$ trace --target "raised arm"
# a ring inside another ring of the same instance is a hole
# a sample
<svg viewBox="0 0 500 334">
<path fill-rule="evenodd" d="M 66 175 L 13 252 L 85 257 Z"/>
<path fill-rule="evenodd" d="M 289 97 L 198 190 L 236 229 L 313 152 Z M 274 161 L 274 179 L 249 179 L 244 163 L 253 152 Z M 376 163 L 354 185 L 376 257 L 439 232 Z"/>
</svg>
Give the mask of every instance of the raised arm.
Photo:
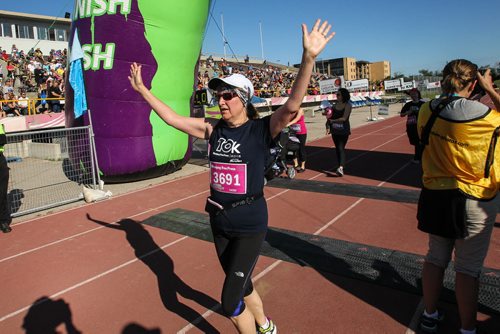
<svg viewBox="0 0 500 334">
<path fill-rule="evenodd" d="M 490 97 L 495 106 L 496 110 L 500 112 L 500 95 L 495 89 L 492 82 L 491 74 L 491 70 L 487 69 L 483 76 L 479 71 L 477 74 L 478 83 L 486 92 Z"/>
<path fill-rule="evenodd" d="M 287 127 L 294 124 L 299 121 L 299 120 L 304 114 L 303 109 L 301 108 L 299 108 L 299 110 L 296 114 L 294 118 L 286 125 Z"/>
<path fill-rule="evenodd" d="M 272 136 L 274 137 L 279 134 L 282 129 L 294 118 L 300 107 L 308 86 L 316 58 L 326 45 L 334 36 L 335 32 L 330 33 L 331 25 L 325 20 L 322 24 L 319 18 L 310 32 L 305 24 L 302 24 L 303 42 L 303 51 L 301 65 L 296 79 L 293 84 L 290 95 L 286 103 L 276 110 L 271 117 L 270 127 Z"/>
<path fill-rule="evenodd" d="M 179 115 L 172 109 L 162 101 L 152 94 L 150 90 L 145 86 L 142 79 L 141 66 L 135 63 L 133 63 L 130 68 L 130 75 L 128 78 L 134 90 L 138 92 L 157 114 L 169 125 L 179 130 L 197 138 L 208 139 L 212 131 L 212 124 L 203 118 L 199 118 L 187 117 Z"/>
</svg>

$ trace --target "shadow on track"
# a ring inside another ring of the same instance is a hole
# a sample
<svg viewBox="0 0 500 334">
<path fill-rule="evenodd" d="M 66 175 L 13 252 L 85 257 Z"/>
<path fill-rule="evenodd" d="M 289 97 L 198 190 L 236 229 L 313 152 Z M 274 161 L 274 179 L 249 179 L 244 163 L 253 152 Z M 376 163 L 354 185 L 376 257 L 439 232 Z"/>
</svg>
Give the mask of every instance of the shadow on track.
<svg viewBox="0 0 500 334">
<path fill-rule="evenodd" d="M 347 261 L 339 256 L 333 255 L 321 247 L 287 233 L 284 233 L 274 229 L 269 229 L 266 241 L 271 247 L 278 250 L 298 264 L 311 267 L 332 283 L 359 299 L 383 312 L 404 326 L 409 326 L 413 315 L 421 297 L 421 278 L 409 278 L 406 270 L 399 270 L 390 263 L 373 257 L 365 266 L 359 265 L 355 268 Z M 443 287 L 441 305 L 445 309 L 446 319 L 442 325 L 442 333 L 458 332 L 459 323 L 456 304 L 452 303 L 455 299 L 453 290 Z M 480 325 L 488 333 L 498 333 L 500 326 L 500 318 L 496 311 L 479 303 L 480 311 L 492 317 Z M 348 256 L 349 261 L 360 261 L 361 265 L 365 260 L 362 254 L 356 254 L 351 251 L 345 251 L 344 255 Z M 400 291 L 397 293 L 390 292 L 391 290 Z M 417 331 L 416 327 L 411 329 Z"/>
<path fill-rule="evenodd" d="M 94 219 L 87 214 L 87 218 L 91 221 L 111 229 L 125 232 L 127 240 L 133 248 L 136 256 L 140 260 L 156 275 L 157 279 L 160 296 L 163 304 L 167 310 L 177 314 L 196 327 L 203 333 L 220 333 L 198 313 L 188 306 L 180 302 L 177 296 L 177 293 L 186 298 L 194 301 L 208 309 L 212 309 L 219 303 L 205 294 L 190 287 L 177 276 L 174 271 L 174 264 L 172 260 L 155 242 L 149 232 L 145 229 L 141 223 L 130 219 L 122 219 L 116 224 L 111 224 Z"/>
<path fill-rule="evenodd" d="M 121 334 L 160 334 L 162 333 L 160 329 L 156 328 L 150 330 L 136 323 L 130 323 L 122 330 Z"/>
<path fill-rule="evenodd" d="M 412 159 L 412 155 L 410 154 L 350 149 L 346 147 L 346 156 L 347 162 L 344 168 L 346 175 L 359 177 L 372 180 L 387 181 L 394 184 L 398 184 L 417 188 L 421 188 L 421 183 L 422 173 L 420 164 L 409 163 Z M 314 146 L 306 146 L 308 159 L 306 164 L 308 169 L 323 173 L 328 176 L 332 176 L 337 166 L 337 160 L 334 148 L 329 148 Z M 386 179 L 406 164 L 409 164 L 404 169 L 389 180 Z"/>
<path fill-rule="evenodd" d="M 75 326 L 72 321 L 72 314 L 68 303 L 67 303 L 62 299 L 54 300 L 45 296 L 36 300 L 29 309 L 23 320 L 22 328 L 24 329 L 26 334 L 55 334 L 60 333 L 58 330 L 60 326 L 64 324 L 67 334 L 82 334 Z"/>
</svg>

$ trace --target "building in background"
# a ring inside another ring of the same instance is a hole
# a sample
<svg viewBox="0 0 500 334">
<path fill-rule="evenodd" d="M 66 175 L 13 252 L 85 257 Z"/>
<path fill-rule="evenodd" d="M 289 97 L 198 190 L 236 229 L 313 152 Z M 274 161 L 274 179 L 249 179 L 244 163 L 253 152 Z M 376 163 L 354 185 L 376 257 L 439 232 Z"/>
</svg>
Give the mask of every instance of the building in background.
<svg viewBox="0 0 500 334">
<path fill-rule="evenodd" d="M 321 73 L 325 74 L 331 77 L 336 77 L 343 76 L 346 81 L 350 81 L 363 79 L 367 79 L 372 84 L 378 83 L 391 76 L 391 69 L 390 62 L 386 60 L 375 62 L 371 62 L 364 60 L 357 61 L 355 58 L 349 57 L 342 57 L 344 58 L 324 59 L 317 59 L 315 65 L 315 71 Z M 293 67 L 300 67 L 300 63 Z"/>
<path fill-rule="evenodd" d="M 40 48 L 43 54 L 49 54 L 51 50 L 62 50 L 68 47 L 68 39 L 70 35 L 71 20 L 67 12 L 64 18 L 23 13 L 0 10 L 0 47 L 10 53 L 11 48 L 14 43 L 19 50 L 23 50 L 27 53 L 32 49 Z"/>
<path fill-rule="evenodd" d="M 370 62 L 363 60 L 359 60 L 361 61 L 356 61 L 356 79 L 367 79 L 370 81 L 371 66 Z"/>
<path fill-rule="evenodd" d="M 391 75 L 391 65 L 389 61 L 381 61 L 377 62 L 371 63 L 370 68 L 370 82 L 373 83 L 377 82 L 381 82 L 390 77 Z"/>
</svg>

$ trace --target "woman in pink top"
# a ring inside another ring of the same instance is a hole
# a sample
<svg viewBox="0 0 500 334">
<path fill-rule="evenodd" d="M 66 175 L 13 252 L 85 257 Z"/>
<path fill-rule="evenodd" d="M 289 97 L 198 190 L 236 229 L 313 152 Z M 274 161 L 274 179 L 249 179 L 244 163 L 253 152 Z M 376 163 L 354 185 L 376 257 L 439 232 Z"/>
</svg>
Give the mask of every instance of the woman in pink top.
<svg viewBox="0 0 500 334">
<path fill-rule="evenodd" d="M 294 159 L 294 166 L 296 170 L 300 173 L 305 171 L 306 154 L 305 145 L 306 147 L 307 130 L 304 118 L 304 113 L 302 108 L 300 108 L 297 114 L 294 118 L 287 126 L 292 126 L 296 132 L 296 137 L 299 139 L 300 143 L 298 154 Z"/>
</svg>

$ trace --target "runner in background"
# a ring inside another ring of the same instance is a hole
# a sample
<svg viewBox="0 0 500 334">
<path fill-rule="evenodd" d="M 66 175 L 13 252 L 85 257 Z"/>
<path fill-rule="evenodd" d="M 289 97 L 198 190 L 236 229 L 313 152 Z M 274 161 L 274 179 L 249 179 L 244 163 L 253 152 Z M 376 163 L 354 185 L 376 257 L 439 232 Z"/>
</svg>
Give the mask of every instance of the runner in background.
<svg viewBox="0 0 500 334">
<path fill-rule="evenodd" d="M 306 170 L 305 166 L 306 160 L 306 151 L 305 149 L 307 137 L 307 128 L 305 123 L 304 112 L 302 107 L 297 114 L 291 122 L 287 126 L 294 128 L 295 134 L 297 138 L 298 138 L 300 142 L 299 149 L 297 153 L 293 160 L 296 171 L 300 173 Z"/>
<path fill-rule="evenodd" d="M 414 146 L 414 156 L 412 162 L 415 163 L 420 163 L 422 153 L 418 134 L 417 127 L 418 111 L 419 113 L 420 107 L 426 102 L 422 101 L 422 100 L 420 91 L 416 88 L 412 88 L 408 93 L 412 100 L 404 105 L 401 111 L 400 116 L 402 117 L 407 116 L 406 126 L 406 130 L 407 134 L 410 144 Z"/>
<path fill-rule="evenodd" d="M 344 88 L 340 88 L 336 93 L 337 101 L 332 110 L 331 118 L 328 119 L 329 128 L 335 148 L 338 164 L 336 171 L 337 176 L 342 177 L 344 174 L 344 168 L 346 161 L 345 147 L 351 133 L 350 128 L 350 123 L 349 119 L 352 110 L 352 106 L 350 98 L 350 94 L 348 90 Z"/>
</svg>

